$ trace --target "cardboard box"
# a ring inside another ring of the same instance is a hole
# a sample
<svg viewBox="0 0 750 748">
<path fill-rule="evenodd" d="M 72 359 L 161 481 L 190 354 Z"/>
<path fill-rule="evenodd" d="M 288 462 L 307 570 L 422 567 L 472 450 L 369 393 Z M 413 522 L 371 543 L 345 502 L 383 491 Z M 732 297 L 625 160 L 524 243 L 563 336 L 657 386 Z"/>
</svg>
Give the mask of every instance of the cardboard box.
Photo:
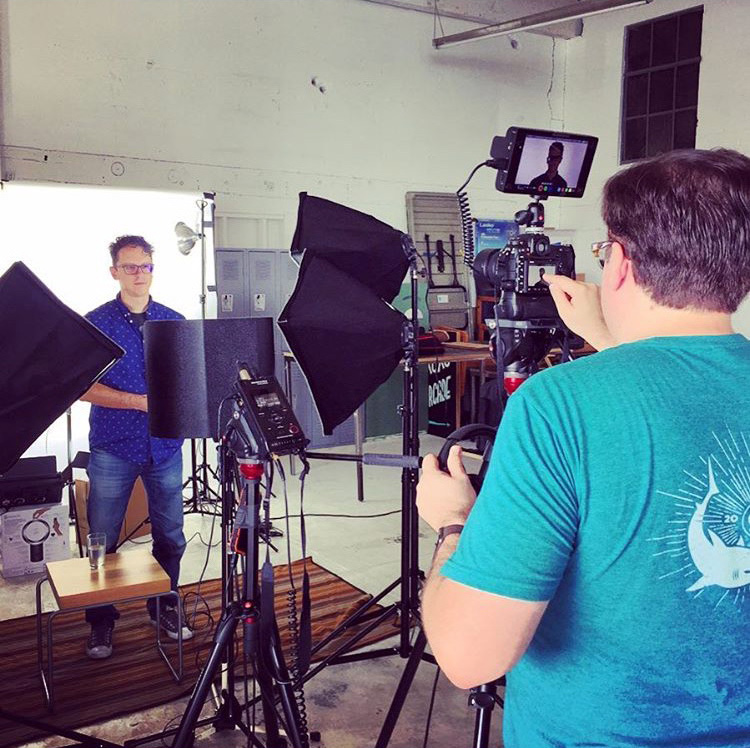
<svg viewBox="0 0 750 748">
<path fill-rule="evenodd" d="M 135 484 L 131 495 L 118 542 L 118 544 L 123 542 L 125 538 L 135 539 L 141 536 L 150 534 L 151 530 L 150 523 L 145 521 L 148 517 L 148 507 L 145 487 L 139 477 Z M 77 517 L 82 543 L 85 545 L 87 535 L 89 531 L 87 516 L 87 503 L 89 491 L 89 481 L 76 479 L 75 484 L 75 496 Z"/>
<path fill-rule="evenodd" d="M 2 573 L 5 578 L 44 572 L 45 562 L 63 560 L 70 557 L 70 540 L 68 506 L 60 504 L 47 504 L 9 511 L 2 516 L 2 532 L 0 536 L 0 548 L 2 552 L 3 568 Z"/>
</svg>

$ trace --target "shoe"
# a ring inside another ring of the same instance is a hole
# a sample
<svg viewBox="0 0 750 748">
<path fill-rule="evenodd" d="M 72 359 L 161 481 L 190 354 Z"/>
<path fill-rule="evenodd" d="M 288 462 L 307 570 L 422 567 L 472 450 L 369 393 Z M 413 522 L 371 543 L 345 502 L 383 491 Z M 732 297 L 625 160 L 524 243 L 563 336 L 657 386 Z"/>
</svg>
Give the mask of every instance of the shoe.
<svg viewBox="0 0 750 748">
<path fill-rule="evenodd" d="M 172 606 L 162 606 L 160 614 L 160 626 L 162 631 L 166 633 L 168 637 L 174 640 L 178 640 L 178 620 L 177 609 Z M 182 638 L 184 642 L 193 638 L 193 631 L 186 623 L 184 613 L 182 619 Z M 154 613 L 150 620 L 152 625 L 156 627 L 157 623 Z"/>
<path fill-rule="evenodd" d="M 113 651 L 112 640 L 113 636 L 114 622 L 104 622 L 91 625 L 91 631 L 86 644 L 86 653 L 89 658 L 94 659 L 105 659 L 111 656 Z"/>
</svg>

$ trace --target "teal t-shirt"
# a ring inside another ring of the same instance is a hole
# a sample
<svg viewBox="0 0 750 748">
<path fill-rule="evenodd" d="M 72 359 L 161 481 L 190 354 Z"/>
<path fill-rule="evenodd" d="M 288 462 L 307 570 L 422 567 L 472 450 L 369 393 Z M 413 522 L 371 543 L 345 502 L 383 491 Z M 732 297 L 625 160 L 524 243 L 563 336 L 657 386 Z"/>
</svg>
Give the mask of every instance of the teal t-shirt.
<svg viewBox="0 0 750 748">
<path fill-rule="evenodd" d="M 550 602 L 527 652 L 508 675 L 503 731 L 506 748 L 658 746 L 750 746 L 750 343 L 741 335 L 654 338 L 627 344 L 536 374 L 511 397 L 499 429 L 489 471 L 453 557 L 443 566 L 444 575 L 467 586 L 514 598 Z"/>
</svg>

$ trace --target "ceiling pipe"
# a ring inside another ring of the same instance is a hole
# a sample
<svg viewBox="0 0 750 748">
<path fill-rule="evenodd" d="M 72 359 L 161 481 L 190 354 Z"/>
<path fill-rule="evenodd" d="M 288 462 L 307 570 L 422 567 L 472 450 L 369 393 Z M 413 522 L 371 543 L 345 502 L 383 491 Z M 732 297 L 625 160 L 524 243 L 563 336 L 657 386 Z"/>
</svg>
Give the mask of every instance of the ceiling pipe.
<svg viewBox="0 0 750 748">
<path fill-rule="evenodd" d="M 525 31 L 529 31 L 552 24 L 572 20 L 616 10 L 649 3 L 653 0 L 582 0 L 577 3 L 552 10 L 542 12 L 515 19 L 433 39 L 433 45 L 436 49 L 474 41 L 478 39 L 498 36 Z"/>
</svg>

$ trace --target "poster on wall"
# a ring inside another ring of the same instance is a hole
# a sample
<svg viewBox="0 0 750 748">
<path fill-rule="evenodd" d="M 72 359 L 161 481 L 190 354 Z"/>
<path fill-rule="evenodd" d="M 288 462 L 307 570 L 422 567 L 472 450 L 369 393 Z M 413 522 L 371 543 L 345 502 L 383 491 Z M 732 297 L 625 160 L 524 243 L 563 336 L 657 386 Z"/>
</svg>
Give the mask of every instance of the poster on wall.
<svg viewBox="0 0 750 748">
<path fill-rule="evenodd" d="M 497 249 L 505 247 L 509 240 L 519 234 L 518 225 L 514 220 L 498 219 L 474 219 L 474 230 L 475 256 L 485 249 Z M 485 279 L 475 277 L 476 290 L 477 296 L 490 295 L 494 293 L 492 286 Z"/>
</svg>

